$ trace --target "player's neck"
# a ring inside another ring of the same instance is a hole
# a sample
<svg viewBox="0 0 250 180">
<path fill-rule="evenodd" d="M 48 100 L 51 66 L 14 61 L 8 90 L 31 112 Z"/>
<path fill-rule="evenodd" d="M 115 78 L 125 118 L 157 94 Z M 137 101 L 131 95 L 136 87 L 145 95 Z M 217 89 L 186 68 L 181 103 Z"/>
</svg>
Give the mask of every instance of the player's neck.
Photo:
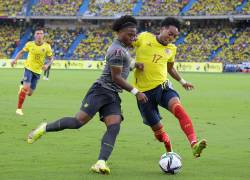
<svg viewBox="0 0 250 180">
<path fill-rule="evenodd" d="M 165 46 L 169 45 L 167 44 L 166 44 L 160 40 L 160 36 L 158 35 L 156 35 L 156 40 L 161 44 Z"/>
<path fill-rule="evenodd" d="M 40 46 L 45 42 L 41 41 L 35 41 L 35 44 L 39 46 Z"/>
<path fill-rule="evenodd" d="M 121 39 L 117 38 L 117 39 L 120 43 L 122 46 L 127 47 L 128 47 Z"/>
</svg>

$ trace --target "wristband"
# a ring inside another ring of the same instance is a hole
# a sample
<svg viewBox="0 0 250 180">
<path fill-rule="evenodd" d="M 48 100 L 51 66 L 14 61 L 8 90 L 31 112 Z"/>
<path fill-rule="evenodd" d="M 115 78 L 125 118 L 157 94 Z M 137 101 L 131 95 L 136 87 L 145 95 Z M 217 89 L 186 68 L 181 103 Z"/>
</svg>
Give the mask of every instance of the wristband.
<svg viewBox="0 0 250 180">
<path fill-rule="evenodd" d="M 135 95 L 140 91 L 138 89 L 134 88 L 130 91 L 133 95 Z"/>
<path fill-rule="evenodd" d="M 132 71 L 135 67 L 135 63 L 136 63 L 134 59 L 132 59 L 130 65 L 130 69 L 132 69 Z"/>
<path fill-rule="evenodd" d="M 183 85 L 187 83 L 182 77 L 180 81 L 179 79 L 180 84 L 182 84 Z"/>
</svg>

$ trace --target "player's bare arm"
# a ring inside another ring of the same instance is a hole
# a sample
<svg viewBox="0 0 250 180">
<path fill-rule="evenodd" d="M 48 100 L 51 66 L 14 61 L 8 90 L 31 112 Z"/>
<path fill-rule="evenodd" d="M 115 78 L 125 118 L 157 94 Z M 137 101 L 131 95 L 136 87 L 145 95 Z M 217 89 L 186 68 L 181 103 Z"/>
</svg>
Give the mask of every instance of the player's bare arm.
<svg viewBox="0 0 250 180">
<path fill-rule="evenodd" d="M 122 71 L 122 67 L 118 66 L 111 66 L 111 72 L 112 80 L 123 89 L 129 92 L 130 92 L 134 93 L 131 91 L 133 91 L 134 87 L 129 84 L 121 75 Z M 139 101 L 147 102 L 148 100 L 145 94 L 139 91 L 135 93 L 135 95 Z"/>
<path fill-rule="evenodd" d="M 167 70 L 168 72 L 171 76 L 172 77 L 176 80 L 181 83 L 183 87 L 187 90 L 192 90 L 194 87 L 192 84 L 184 80 L 179 74 L 174 67 L 174 62 L 168 62 L 167 65 Z"/>
<path fill-rule="evenodd" d="M 144 63 L 138 62 L 135 63 L 135 68 L 141 71 L 145 70 L 144 69 Z"/>
<path fill-rule="evenodd" d="M 19 51 L 17 55 L 13 61 L 11 62 L 11 66 L 14 67 L 14 66 L 17 62 L 23 55 L 25 51 L 24 50 L 20 50 L 22 51 Z"/>
<path fill-rule="evenodd" d="M 48 68 L 53 62 L 54 61 L 53 56 L 49 56 L 51 57 L 48 57 L 48 61 L 42 68 L 43 70 L 47 70 Z"/>
</svg>

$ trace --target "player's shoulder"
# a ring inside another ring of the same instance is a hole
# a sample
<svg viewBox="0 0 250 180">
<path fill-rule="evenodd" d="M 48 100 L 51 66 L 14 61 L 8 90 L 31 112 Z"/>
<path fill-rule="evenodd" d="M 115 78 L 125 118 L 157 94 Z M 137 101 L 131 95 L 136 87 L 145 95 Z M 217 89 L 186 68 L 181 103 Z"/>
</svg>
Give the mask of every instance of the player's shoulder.
<svg viewBox="0 0 250 180">
<path fill-rule="evenodd" d="M 170 42 L 167 46 L 167 48 L 175 50 L 177 49 L 177 46 L 175 44 L 171 43 Z"/>
<path fill-rule="evenodd" d="M 124 48 L 120 42 L 116 41 L 114 41 L 108 49 L 107 52 L 107 54 L 112 55 L 121 56 L 125 54 L 126 53 L 126 49 Z"/>
<path fill-rule="evenodd" d="M 29 41 L 25 44 L 28 45 L 34 45 L 36 43 L 33 41 Z"/>
<path fill-rule="evenodd" d="M 45 41 L 43 45 L 46 47 L 50 47 L 52 46 L 48 43 L 46 42 Z"/>
<path fill-rule="evenodd" d="M 107 53 L 107 55 L 105 56 L 110 57 L 116 57 L 117 58 L 122 57 L 126 55 L 126 50 L 125 52 L 124 48 L 117 46 L 113 48 L 108 50 Z"/>
<path fill-rule="evenodd" d="M 139 37 L 150 37 L 155 36 L 153 34 L 147 31 L 143 31 L 145 32 L 141 32 L 138 36 Z"/>
</svg>

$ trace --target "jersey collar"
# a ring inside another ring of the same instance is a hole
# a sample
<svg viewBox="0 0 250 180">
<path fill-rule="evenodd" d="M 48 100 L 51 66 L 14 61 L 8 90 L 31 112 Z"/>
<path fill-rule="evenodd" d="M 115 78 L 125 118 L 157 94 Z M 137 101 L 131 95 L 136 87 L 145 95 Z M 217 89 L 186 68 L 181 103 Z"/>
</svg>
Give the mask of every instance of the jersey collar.
<svg viewBox="0 0 250 180">
<path fill-rule="evenodd" d="M 126 44 L 121 41 L 117 39 L 115 41 L 125 48 L 129 48 L 125 45 Z"/>
</svg>

